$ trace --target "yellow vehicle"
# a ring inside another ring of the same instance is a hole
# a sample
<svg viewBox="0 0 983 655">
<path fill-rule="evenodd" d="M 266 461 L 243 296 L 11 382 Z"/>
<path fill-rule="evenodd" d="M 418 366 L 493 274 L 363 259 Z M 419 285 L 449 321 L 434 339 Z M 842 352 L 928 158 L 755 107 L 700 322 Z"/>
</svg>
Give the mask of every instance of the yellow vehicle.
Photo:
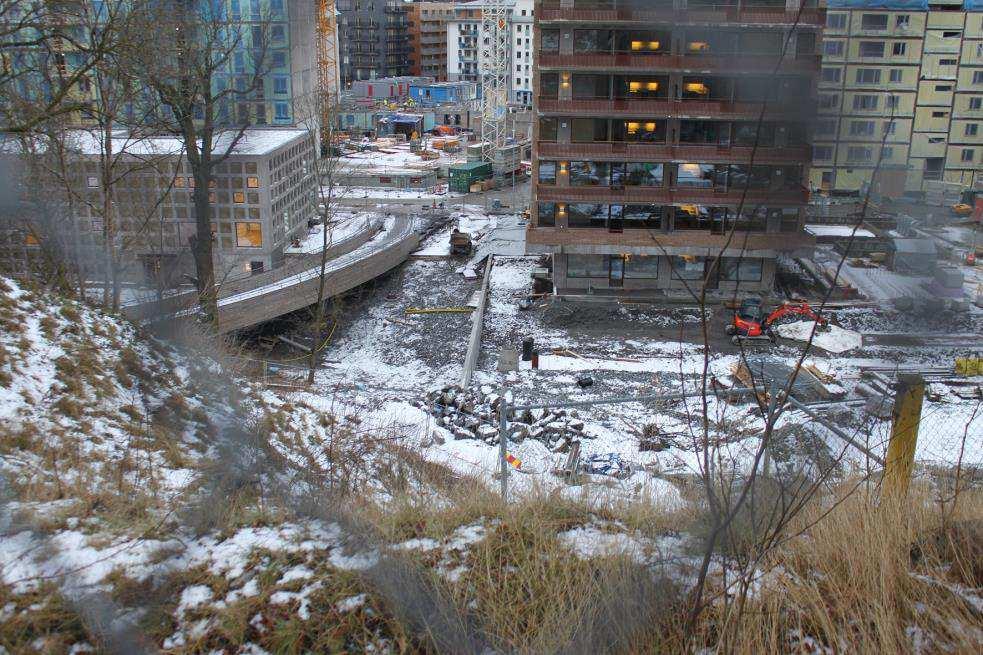
<svg viewBox="0 0 983 655">
<path fill-rule="evenodd" d="M 951 206 L 952 213 L 958 216 L 970 216 L 973 212 L 973 208 L 971 205 L 964 203 L 959 203 Z"/>
</svg>

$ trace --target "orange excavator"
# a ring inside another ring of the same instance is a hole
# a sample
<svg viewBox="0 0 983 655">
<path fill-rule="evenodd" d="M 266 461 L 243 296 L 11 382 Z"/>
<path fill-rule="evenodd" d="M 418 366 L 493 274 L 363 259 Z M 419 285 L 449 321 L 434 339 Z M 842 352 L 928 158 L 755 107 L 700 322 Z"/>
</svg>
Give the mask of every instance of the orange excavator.
<svg viewBox="0 0 983 655">
<path fill-rule="evenodd" d="M 726 333 L 731 336 L 735 345 L 745 341 L 763 341 L 774 342 L 773 326 L 806 320 L 816 322 L 820 331 L 829 330 L 828 320 L 814 311 L 808 303 L 802 300 L 785 301 L 765 317 L 760 298 L 746 298 L 737 309 L 730 324 L 726 328 Z"/>
</svg>

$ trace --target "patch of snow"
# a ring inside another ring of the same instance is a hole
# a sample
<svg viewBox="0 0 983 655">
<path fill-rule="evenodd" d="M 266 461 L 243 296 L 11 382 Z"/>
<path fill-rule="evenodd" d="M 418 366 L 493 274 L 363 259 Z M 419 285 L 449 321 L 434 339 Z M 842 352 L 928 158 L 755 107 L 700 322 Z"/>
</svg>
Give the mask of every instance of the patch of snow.
<svg viewBox="0 0 983 655">
<path fill-rule="evenodd" d="M 581 559 L 590 559 L 599 557 L 626 556 L 638 563 L 643 563 L 646 559 L 644 551 L 644 545 L 638 537 L 621 532 L 615 532 L 603 531 L 595 525 L 584 525 L 556 534 L 559 541 L 571 550 Z"/>
<path fill-rule="evenodd" d="M 191 609 L 197 608 L 212 599 L 212 591 L 207 585 L 192 585 L 185 588 L 182 592 L 178 607 L 178 613 L 183 613 Z"/>
<path fill-rule="evenodd" d="M 340 600 L 335 606 L 336 611 L 340 613 L 345 613 L 350 612 L 364 605 L 368 598 L 366 593 L 362 593 Z"/>
<path fill-rule="evenodd" d="M 787 339 L 804 343 L 812 337 L 812 345 L 834 354 L 840 354 L 853 350 L 861 348 L 863 344 L 862 335 L 858 332 L 847 330 L 835 325 L 829 325 L 827 330 L 818 329 L 815 321 L 796 321 L 796 322 L 775 326 L 773 330 L 776 336 Z"/>
</svg>

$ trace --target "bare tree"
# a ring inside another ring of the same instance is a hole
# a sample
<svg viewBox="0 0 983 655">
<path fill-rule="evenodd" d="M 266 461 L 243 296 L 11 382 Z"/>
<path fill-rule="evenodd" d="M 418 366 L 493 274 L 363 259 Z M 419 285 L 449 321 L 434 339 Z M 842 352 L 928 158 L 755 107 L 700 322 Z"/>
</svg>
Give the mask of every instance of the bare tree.
<svg viewBox="0 0 983 655">
<path fill-rule="evenodd" d="M 268 22 L 247 22 L 227 14 L 223 6 L 213 2 L 207 7 L 175 0 L 146 8 L 143 27 L 148 41 L 131 60 L 135 77 L 143 76 L 163 105 L 157 118 L 160 125 L 182 139 L 194 182 L 192 193 L 195 215 L 196 232 L 191 245 L 194 256 L 199 303 L 205 322 L 217 322 L 217 291 L 213 252 L 212 197 L 216 167 L 233 154 L 245 137 L 247 128 L 258 120 L 256 104 L 245 102 L 261 97 L 266 63 Z M 234 71 L 236 83 L 228 82 Z"/>
</svg>

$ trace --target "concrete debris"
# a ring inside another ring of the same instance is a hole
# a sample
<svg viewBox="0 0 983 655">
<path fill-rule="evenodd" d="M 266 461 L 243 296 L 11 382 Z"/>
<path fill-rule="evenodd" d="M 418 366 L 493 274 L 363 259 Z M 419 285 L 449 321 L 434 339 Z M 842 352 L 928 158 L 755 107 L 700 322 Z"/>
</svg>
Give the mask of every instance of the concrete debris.
<svg viewBox="0 0 983 655">
<path fill-rule="evenodd" d="M 429 392 L 426 397 L 414 404 L 430 413 L 440 425 L 449 430 L 455 439 L 468 439 L 481 440 L 491 445 L 497 444 L 499 439 L 498 409 L 504 400 L 507 405 L 513 402 L 512 391 L 506 391 L 504 396 L 494 392 L 492 387 L 486 385 L 464 390 L 454 385 Z M 528 439 L 540 441 L 554 452 L 565 453 L 582 439 L 590 437 L 584 433 L 586 425 L 575 410 L 553 409 L 540 409 L 522 411 L 516 416 L 511 416 L 506 423 L 506 433 L 510 441 L 519 442 Z"/>
</svg>

